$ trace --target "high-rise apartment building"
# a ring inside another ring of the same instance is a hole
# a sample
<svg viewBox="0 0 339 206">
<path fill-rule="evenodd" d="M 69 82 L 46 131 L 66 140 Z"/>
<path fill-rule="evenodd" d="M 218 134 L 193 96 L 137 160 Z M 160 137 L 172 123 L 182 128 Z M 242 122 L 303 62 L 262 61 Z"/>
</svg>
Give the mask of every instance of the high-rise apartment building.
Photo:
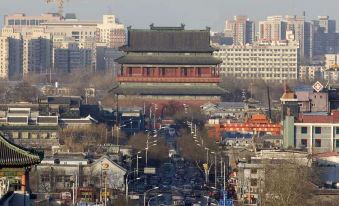
<svg viewBox="0 0 339 206">
<path fill-rule="evenodd" d="M 246 16 L 235 16 L 233 20 L 226 20 L 225 24 L 225 28 L 224 32 L 226 37 L 232 37 L 233 39 L 233 44 L 236 45 L 240 45 L 251 44 L 255 39 L 255 27 L 254 22 L 249 20 Z"/>
<path fill-rule="evenodd" d="M 39 74 L 47 73 L 50 69 L 52 65 L 51 66 L 52 52 L 52 37 L 50 33 L 46 33 L 45 29 L 41 28 L 35 28 L 30 31 L 25 33 L 23 36 L 23 68 L 22 66 L 23 76 L 28 75 L 32 73 Z"/>
<path fill-rule="evenodd" d="M 97 25 L 97 42 L 100 43 L 106 43 L 106 46 L 110 48 L 117 48 L 124 45 L 125 43 L 126 37 L 125 32 L 125 28 L 123 24 L 119 24 L 115 16 L 113 15 L 104 15 L 103 18 L 103 23 Z"/>
<path fill-rule="evenodd" d="M 89 38 L 91 39 L 95 39 L 96 35 L 96 29 L 98 22 L 82 21 L 75 21 L 69 20 L 71 21 L 52 22 L 48 22 L 41 24 L 46 28 L 46 32 L 50 33 L 53 37 L 54 36 L 73 37 L 77 42 L 84 41 Z"/>
<path fill-rule="evenodd" d="M 223 61 L 220 67 L 220 74 L 224 76 L 230 76 L 241 79 L 262 79 L 266 81 L 277 81 L 281 82 L 291 80 L 296 80 L 298 76 L 298 42 L 288 42 L 261 43 L 257 43 L 250 45 L 236 46 L 238 45 L 225 46 L 219 46 L 219 50 L 214 52 L 214 56 L 221 59 Z"/>
<path fill-rule="evenodd" d="M 1 55 L 0 64 L 1 65 L 0 72 L 0 78 L 12 80 L 16 80 L 21 78 L 22 76 L 22 37 L 20 33 L 18 33 L 14 32 L 13 28 L 4 28 L 1 32 L 1 41 L 2 41 L 0 49 L 0 57 Z"/>
<path fill-rule="evenodd" d="M 8 39 L 2 38 L 5 46 L 0 53 L 5 56 L 9 51 L 9 57 L 4 59 L 9 61 L 0 63 L 5 65 L 1 75 L 10 79 L 15 76 L 21 77 L 30 73 L 44 73 L 52 69 L 57 66 L 58 71 L 69 71 L 80 68 L 90 68 L 95 71 L 97 57 L 96 56 L 96 47 L 97 43 L 108 48 L 117 48 L 125 44 L 125 28 L 123 24 L 120 24 L 114 15 L 103 15 L 103 22 L 91 21 L 79 21 L 74 14 L 61 17 L 57 14 L 49 14 L 38 16 L 27 16 L 23 14 L 6 15 L 4 21 L 4 27 L 2 35 Z M 66 55 L 69 60 L 66 67 L 61 68 L 62 57 Z M 75 47 L 71 46 L 66 48 L 62 45 L 70 43 L 70 41 L 74 43 Z M 58 60 L 58 62 L 53 61 Z"/>
<path fill-rule="evenodd" d="M 336 21 L 328 18 L 330 17 L 328 16 L 318 16 L 318 20 L 317 20 L 319 27 L 323 28 L 324 29 L 324 33 L 335 33 L 336 31 Z"/>
<path fill-rule="evenodd" d="M 63 18 L 59 15 L 54 13 L 46 13 L 39 16 L 26 16 L 26 14 L 22 13 L 16 13 L 18 14 L 6 15 L 4 17 L 4 25 L 5 27 L 8 26 L 16 28 L 30 27 L 35 26 L 40 26 L 42 23 L 54 21 L 52 22 L 61 21 L 62 21 Z"/>
<path fill-rule="evenodd" d="M 56 48 L 55 47 L 53 51 L 54 55 L 53 64 L 54 62 L 54 70 L 59 73 L 65 73 L 77 70 L 82 70 L 91 69 L 92 59 L 92 49 L 79 47 L 79 43 L 74 41 L 64 41 L 60 47 Z"/>
<path fill-rule="evenodd" d="M 312 23 L 314 28 L 313 49 L 313 56 L 318 59 L 322 60 L 325 53 L 326 54 L 335 53 L 339 52 L 339 48 L 337 44 L 337 38 L 339 41 L 339 39 L 336 32 L 336 22 L 335 20 L 331 20 L 328 16 L 318 16 L 318 20 L 313 20 Z"/>
<path fill-rule="evenodd" d="M 259 24 L 259 41 L 278 41 L 285 40 L 286 38 L 286 32 L 287 24 L 284 20 L 282 16 L 268 16 L 266 20 L 264 21 L 260 21 Z"/>
<path fill-rule="evenodd" d="M 313 46 L 313 26 L 310 22 L 306 22 L 305 20 L 305 16 L 297 16 L 293 15 L 295 16 L 287 16 L 285 17 L 287 25 L 287 31 L 292 31 L 296 41 L 299 42 L 300 52 L 300 57 L 301 63 L 306 63 L 311 60 L 312 60 L 313 50 L 312 52 Z"/>
<path fill-rule="evenodd" d="M 4 37 L 0 36 L 0 79 L 5 79 L 6 81 L 9 77 L 9 62 L 8 60 L 10 55 L 9 54 L 9 39 L 8 37 Z"/>
<path fill-rule="evenodd" d="M 269 41 L 267 42 L 286 40 L 291 39 L 285 34 L 290 33 L 295 39 L 295 41 L 299 42 L 300 52 L 300 59 L 302 63 L 306 63 L 312 60 L 313 52 L 313 24 L 305 20 L 305 16 L 299 16 L 293 15 L 295 16 L 270 16 L 264 21 L 259 22 L 259 40 L 262 41 Z"/>
</svg>

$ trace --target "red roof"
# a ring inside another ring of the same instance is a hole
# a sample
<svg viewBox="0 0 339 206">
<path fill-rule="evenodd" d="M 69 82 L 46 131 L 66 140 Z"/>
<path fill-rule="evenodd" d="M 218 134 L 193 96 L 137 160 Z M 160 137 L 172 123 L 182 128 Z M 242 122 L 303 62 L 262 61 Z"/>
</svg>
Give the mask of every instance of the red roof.
<svg viewBox="0 0 339 206">
<path fill-rule="evenodd" d="M 315 115 L 309 115 L 301 114 L 299 117 L 299 122 L 306 123 L 339 123 L 339 111 L 332 111 L 331 114 L 327 115 L 319 115 L 313 114 Z"/>
</svg>

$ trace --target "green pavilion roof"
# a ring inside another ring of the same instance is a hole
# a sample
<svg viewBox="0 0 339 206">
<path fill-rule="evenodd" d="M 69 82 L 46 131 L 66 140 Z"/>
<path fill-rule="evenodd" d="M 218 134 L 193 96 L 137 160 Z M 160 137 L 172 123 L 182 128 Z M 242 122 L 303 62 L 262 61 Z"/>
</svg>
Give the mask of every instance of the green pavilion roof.
<svg viewBox="0 0 339 206">
<path fill-rule="evenodd" d="M 1 168 L 24 167 L 39 164 L 43 158 L 43 152 L 39 152 L 31 149 L 27 149 L 17 145 L 13 143 L 8 140 L 0 133 L 0 168 Z"/>
</svg>

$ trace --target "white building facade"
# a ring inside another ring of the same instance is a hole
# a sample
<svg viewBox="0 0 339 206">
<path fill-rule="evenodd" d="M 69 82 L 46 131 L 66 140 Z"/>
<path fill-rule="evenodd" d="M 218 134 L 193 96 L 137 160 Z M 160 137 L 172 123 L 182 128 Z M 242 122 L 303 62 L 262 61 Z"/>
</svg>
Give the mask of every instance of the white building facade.
<svg viewBox="0 0 339 206">
<path fill-rule="evenodd" d="M 292 80 L 296 80 L 298 77 L 299 48 L 296 42 L 287 43 L 275 42 L 276 43 L 264 44 L 258 43 L 253 45 L 235 46 L 234 45 L 228 46 L 224 45 L 218 47 L 219 50 L 214 53 L 215 57 L 222 59 L 222 62 L 220 70 L 221 75 L 235 77 L 239 79 L 261 79 L 267 81 L 278 81 L 280 82 Z"/>
</svg>

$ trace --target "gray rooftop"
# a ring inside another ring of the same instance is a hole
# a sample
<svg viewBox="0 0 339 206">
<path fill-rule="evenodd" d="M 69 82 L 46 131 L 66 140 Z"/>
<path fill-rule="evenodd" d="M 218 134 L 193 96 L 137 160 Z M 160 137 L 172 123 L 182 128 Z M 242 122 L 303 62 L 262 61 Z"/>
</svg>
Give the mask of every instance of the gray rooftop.
<svg viewBox="0 0 339 206">
<path fill-rule="evenodd" d="M 194 95 L 199 96 L 219 96 L 227 92 L 223 89 L 217 86 L 165 86 L 156 85 L 158 86 L 138 85 L 134 85 L 136 86 L 130 85 L 121 85 L 117 88 L 112 90 L 113 93 L 124 95 L 179 95 L 186 95 L 190 96 Z"/>
<path fill-rule="evenodd" d="M 150 52 L 154 51 L 159 52 L 212 52 L 215 50 L 210 46 L 210 33 L 209 29 L 201 30 L 185 30 L 183 25 L 180 27 L 156 27 L 152 25 L 150 29 L 128 29 L 128 41 L 126 46 L 122 47 L 122 50 L 127 51 Z"/>
</svg>

